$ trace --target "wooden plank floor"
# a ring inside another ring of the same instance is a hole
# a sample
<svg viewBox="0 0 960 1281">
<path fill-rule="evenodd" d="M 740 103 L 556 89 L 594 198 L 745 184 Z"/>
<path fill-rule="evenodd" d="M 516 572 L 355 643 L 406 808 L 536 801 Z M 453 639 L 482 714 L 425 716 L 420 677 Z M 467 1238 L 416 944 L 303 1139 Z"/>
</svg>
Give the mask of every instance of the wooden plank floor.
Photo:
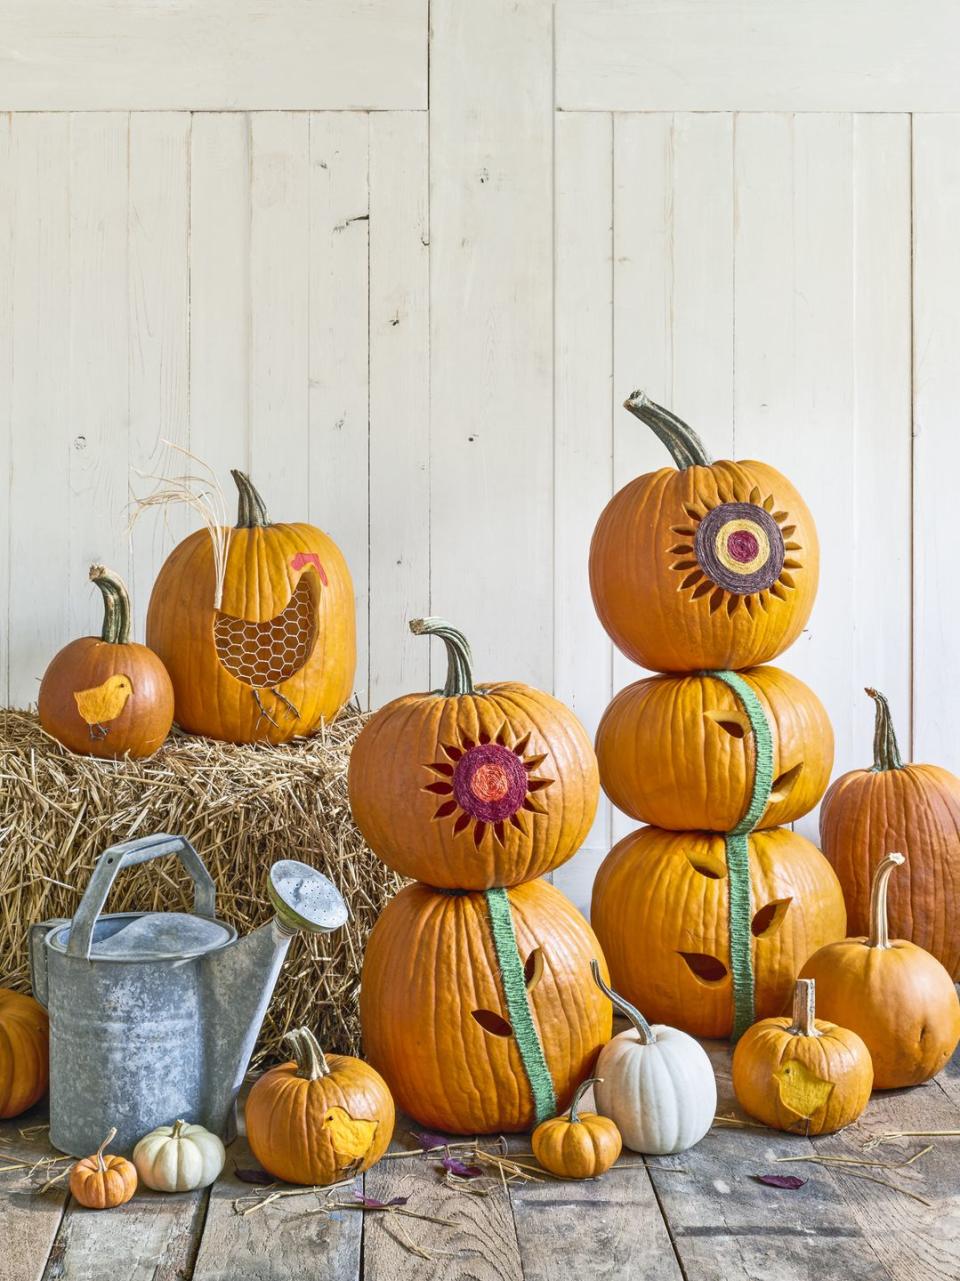
<svg viewBox="0 0 960 1281">
<path fill-rule="evenodd" d="M 240 1214 L 271 1191 L 239 1180 L 234 1170 L 256 1166 L 242 1137 L 230 1146 L 225 1176 L 208 1192 L 170 1196 L 141 1192 L 123 1208 L 98 1214 L 76 1206 L 59 1183 L 41 1193 L 51 1167 L 0 1171 L 0 1281 L 299 1281 L 314 1276 L 333 1281 L 448 1281 L 590 1281 L 594 1278 L 642 1278 L 647 1281 L 877 1281 L 955 1281 L 960 1275 L 960 1138 L 907 1136 L 864 1150 L 868 1141 L 891 1131 L 960 1130 L 960 1055 L 939 1079 L 915 1090 L 876 1095 L 859 1123 L 840 1134 L 813 1141 L 759 1129 L 716 1126 L 695 1150 L 674 1157 L 642 1159 L 628 1152 L 604 1179 L 579 1184 L 547 1180 L 503 1187 L 492 1178 L 462 1191 L 445 1186 L 437 1155 L 390 1157 L 355 1183 L 326 1193 L 283 1197 L 249 1214 Z M 42 1108 L 0 1126 L 0 1167 L 50 1158 Z M 402 1196 L 417 1218 L 338 1208 L 323 1212 L 324 1203 L 349 1204 L 360 1190 L 383 1201 Z M 742 1118 L 730 1086 L 728 1046 L 707 1044 L 718 1075 L 720 1114 Z M 913 1164 L 890 1169 L 799 1161 L 778 1164 L 777 1157 L 863 1157 L 895 1166 L 931 1143 L 933 1148 Z M 764 1173 L 797 1173 L 808 1180 L 797 1192 L 769 1188 L 752 1177 Z M 402 1121 L 390 1151 L 397 1154 L 416 1146 Z M 509 1145 L 521 1161 L 530 1141 L 519 1135 Z"/>
</svg>

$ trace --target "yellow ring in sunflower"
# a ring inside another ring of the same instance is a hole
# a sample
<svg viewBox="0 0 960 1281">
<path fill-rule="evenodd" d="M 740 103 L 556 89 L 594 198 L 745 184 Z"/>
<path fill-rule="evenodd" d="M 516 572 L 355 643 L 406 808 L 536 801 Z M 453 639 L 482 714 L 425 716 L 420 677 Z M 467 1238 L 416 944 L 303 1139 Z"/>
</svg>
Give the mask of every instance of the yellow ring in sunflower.
<svg viewBox="0 0 960 1281">
<path fill-rule="evenodd" d="M 758 522 L 748 519 L 733 519 L 724 523 L 717 532 L 715 540 L 715 553 L 718 560 L 725 568 L 739 575 L 744 576 L 755 573 L 770 559 L 770 543 L 766 532 Z M 747 532 L 756 540 L 758 550 L 750 561 L 745 562 L 730 555 L 727 545 L 730 535 L 740 531 Z"/>
</svg>

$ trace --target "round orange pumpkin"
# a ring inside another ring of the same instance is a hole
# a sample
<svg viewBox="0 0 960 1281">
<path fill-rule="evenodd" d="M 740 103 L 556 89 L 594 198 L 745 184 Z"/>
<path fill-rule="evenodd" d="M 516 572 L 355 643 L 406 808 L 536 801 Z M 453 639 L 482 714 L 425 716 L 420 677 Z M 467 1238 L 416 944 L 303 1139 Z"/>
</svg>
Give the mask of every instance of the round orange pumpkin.
<svg viewBox="0 0 960 1281">
<path fill-rule="evenodd" d="M 197 531 L 179 544 L 164 563 L 151 594 L 147 619 L 147 641 L 163 660 L 174 684 L 176 721 L 187 732 L 238 743 L 279 742 L 310 733 L 335 716 L 352 692 L 356 660 L 354 600 L 351 578 L 341 551 L 327 534 L 307 523 L 271 523 L 261 498 L 246 475 L 232 471 L 240 496 L 237 526 L 228 532 L 221 600 L 216 600 L 218 579 L 213 540 L 208 530 Z"/>
<path fill-rule="evenodd" d="M 405 695 L 389 703 L 367 723 L 353 746 L 349 769 L 349 793 L 353 816 L 372 850 L 395 871 L 437 887 L 477 890 L 519 883 L 537 877 L 571 858 L 587 836 L 595 815 L 599 791 L 596 761 L 588 736 L 572 712 L 552 696 L 515 681 L 473 686 L 470 649 L 463 635 L 441 619 L 429 618 L 410 623 L 414 633 L 439 636 L 447 646 L 448 672 L 443 691 Z"/>
<path fill-rule="evenodd" d="M 729 685 L 705 672 L 683 676 L 654 676 L 629 685 L 614 698 L 601 719 L 596 742 L 601 781 L 608 796 L 622 811 L 643 822 L 674 830 L 730 831 L 741 821 L 751 804 L 756 764 L 756 744 L 748 717 Z M 760 666 L 738 674 L 754 691 L 772 732 L 773 783 L 769 801 L 757 825 L 769 827 L 790 823 L 817 804 L 828 783 L 833 761 L 833 733 L 823 704 L 803 682 L 773 666 Z"/>
<path fill-rule="evenodd" d="M 366 1063 L 346 1055 L 325 1056 L 309 1028 L 301 1028 L 287 1035 L 296 1059 L 268 1070 L 252 1087 L 245 1106 L 247 1137 L 255 1157 L 268 1172 L 288 1182 L 309 1185 L 326 1185 L 373 1166 L 388 1148 L 393 1133 L 395 1117 L 392 1095 L 382 1077 Z"/>
<path fill-rule="evenodd" d="M 640 476 L 616 493 L 599 518 L 590 548 L 590 578 L 595 608 L 606 631 L 626 655 L 647 668 L 665 672 L 744 668 L 772 660 L 798 637 L 810 614 L 818 583 L 819 551 L 813 519 L 803 500 L 785 477 L 764 462 L 712 462 L 697 434 L 676 416 L 635 391 L 624 406 L 654 430 L 670 451 L 676 466 Z"/>
<path fill-rule="evenodd" d="M 951 977 L 936 958 L 910 941 L 890 937 L 887 909 L 888 886 L 892 870 L 904 864 L 904 856 L 897 852 L 887 855 L 876 868 L 872 888 L 870 929 L 867 938 L 849 938 L 824 946 L 806 961 L 801 974 L 816 981 L 822 1014 L 857 1032 L 871 1051 L 876 1088 L 896 1088 L 918 1084 L 934 1076 L 949 1061 L 960 1040 L 960 1003 Z"/>
<path fill-rule="evenodd" d="M 850 934 L 865 935 L 870 927 L 871 881 L 887 849 L 904 849 L 909 855 L 908 863 L 890 885 L 888 911 L 891 932 L 933 954 L 956 981 L 960 974 L 960 778 L 937 765 L 903 764 L 886 698 L 875 689 L 866 691 L 876 702 L 873 767 L 849 771 L 834 782 L 824 798 L 820 818 L 821 846 L 838 873 L 846 901 Z"/>
<path fill-rule="evenodd" d="M 600 954 L 595 934 L 568 900 L 549 883 L 536 879 L 513 888 L 470 893 L 435 891 L 421 884 L 408 885 L 386 906 L 369 938 L 362 976 L 360 1011 L 365 1055 L 387 1080 L 398 1106 L 424 1125 L 453 1133 L 523 1132 L 568 1105 L 579 1082 L 588 1076 L 613 1027 L 610 1005 L 590 979 L 590 960 Z"/>
<path fill-rule="evenodd" d="M 119 1155 L 105 1155 L 105 1150 L 116 1135 L 116 1129 L 112 1128 L 94 1154 L 78 1161 L 71 1167 L 69 1178 L 70 1193 L 80 1204 L 88 1208 L 99 1210 L 116 1207 L 130 1200 L 137 1188 L 138 1178 L 136 1167 L 132 1162 Z"/>
<path fill-rule="evenodd" d="M 737 1100 L 748 1114 L 778 1130 L 813 1135 L 831 1133 L 853 1123 L 862 1114 L 870 1097 L 874 1077 L 870 1051 L 858 1035 L 847 1028 L 815 1017 L 815 983 L 807 978 L 796 983 L 792 1018 L 767 1018 L 748 1029 L 737 1045 L 732 1060 L 732 1079 Z"/>
<path fill-rule="evenodd" d="M 544 1168 L 560 1178 L 581 1179 L 596 1178 L 604 1173 L 616 1162 L 622 1150 L 622 1137 L 614 1121 L 605 1116 L 579 1111 L 579 1104 L 588 1087 L 596 1082 L 597 1078 L 587 1078 L 578 1088 L 566 1114 L 545 1120 L 532 1132 L 531 1143 L 534 1155 Z"/>
<path fill-rule="evenodd" d="M 647 826 L 619 841 L 601 865 L 594 885 L 591 920 L 606 955 L 617 991 L 643 1010 L 651 1023 L 665 1023 L 702 1037 L 727 1037 L 734 1027 L 734 989 L 729 922 L 730 906 L 729 879 L 723 835 L 700 832 L 675 833 Z M 830 865 L 810 842 L 790 830 L 777 828 L 749 834 L 749 951 L 755 984 L 754 1017 L 775 1016 L 786 1006 L 800 967 L 817 948 L 844 936 L 845 914 L 840 886 Z"/>
<path fill-rule="evenodd" d="M 59 651 L 47 667 L 39 690 L 38 709 L 41 726 L 72 752 L 106 758 L 150 756 L 162 745 L 172 725 L 174 708 L 173 688 L 163 662 L 150 648 L 130 641 L 131 610 L 127 591 L 119 576 L 97 564 L 88 573 L 101 592 L 104 605 L 104 618 L 101 636 L 77 638 Z"/>
<path fill-rule="evenodd" d="M 28 995 L 0 987 L 0 1119 L 14 1117 L 32 1107 L 47 1091 L 49 1072 L 49 1024 L 47 1012 L 38 1002 Z"/>
</svg>

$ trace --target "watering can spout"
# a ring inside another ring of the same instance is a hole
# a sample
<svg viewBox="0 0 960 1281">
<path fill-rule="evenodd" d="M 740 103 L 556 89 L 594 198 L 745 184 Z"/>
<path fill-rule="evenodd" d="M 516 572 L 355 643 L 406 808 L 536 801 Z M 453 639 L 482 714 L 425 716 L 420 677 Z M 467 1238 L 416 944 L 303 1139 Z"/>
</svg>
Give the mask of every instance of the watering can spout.
<svg viewBox="0 0 960 1281">
<path fill-rule="evenodd" d="M 273 919 L 234 944 L 204 957 L 204 984 L 206 1037 L 204 1078 L 208 1092 L 204 1109 L 208 1128 L 229 1138 L 233 1135 L 234 1105 L 292 937 L 300 930 L 316 933 L 329 933 L 344 924 L 349 914 L 343 899 L 331 882 L 310 866 L 294 860 L 282 860 L 271 868 L 268 890 L 276 914 Z"/>
</svg>

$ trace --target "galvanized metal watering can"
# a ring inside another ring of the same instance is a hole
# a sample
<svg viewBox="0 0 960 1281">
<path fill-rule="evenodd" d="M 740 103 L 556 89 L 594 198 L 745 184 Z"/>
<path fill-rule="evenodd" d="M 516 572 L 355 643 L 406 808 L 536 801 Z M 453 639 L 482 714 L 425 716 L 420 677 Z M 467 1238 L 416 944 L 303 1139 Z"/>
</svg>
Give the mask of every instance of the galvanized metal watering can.
<svg viewBox="0 0 960 1281">
<path fill-rule="evenodd" d="M 299 929 L 327 933 L 340 927 L 349 915 L 344 901 L 329 879 L 304 863 L 288 859 L 272 865 L 268 890 L 276 917 L 243 939 L 215 916 L 215 883 L 193 847 L 183 837 L 160 834 L 114 846 L 101 853 L 73 921 L 49 921 L 30 927 L 30 952 L 33 992 L 50 1014 L 50 1141 L 60 1150 L 80 1157 L 94 1151 L 112 1125 L 118 1129 L 114 1149 L 127 1152 L 147 1131 L 180 1118 L 202 1124 L 219 1135 L 232 1130 L 235 1102 L 291 938 Z M 175 852 L 194 881 L 194 911 L 100 914 L 119 871 Z"/>
</svg>

